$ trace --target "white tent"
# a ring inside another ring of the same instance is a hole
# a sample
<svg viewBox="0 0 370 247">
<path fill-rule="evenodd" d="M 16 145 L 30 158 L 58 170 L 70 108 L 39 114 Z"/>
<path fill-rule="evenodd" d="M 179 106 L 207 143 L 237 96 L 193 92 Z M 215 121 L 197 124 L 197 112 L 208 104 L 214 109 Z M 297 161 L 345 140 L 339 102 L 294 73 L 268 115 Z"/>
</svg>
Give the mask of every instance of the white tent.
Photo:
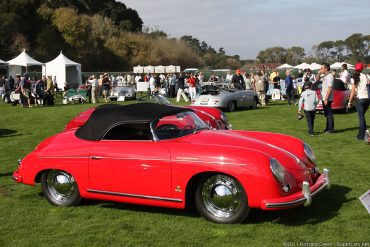
<svg viewBox="0 0 370 247">
<path fill-rule="evenodd" d="M 154 70 L 155 68 L 155 73 L 165 73 L 165 66 L 159 65 L 160 66 L 155 66 L 155 67 Z"/>
<path fill-rule="evenodd" d="M 285 63 L 285 64 L 279 66 L 275 69 L 290 69 L 294 67 L 290 65 Z"/>
<path fill-rule="evenodd" d="M 310 65 L 306 63 L 302 63 L 298 65 L 293 68 L 300 69 L 304 69 L 309 68 Z"/>
<path fill-rule="evenodd" d="M 175 73 L 176 71 L 176 66 L 170 65 L 168 67 L 167 65 L 165 69 L 166 73 Z"/>
<path fill-rule="evenodd" d="M 331 65 L 330 66 L 331 69 L 341 69 L 343 64 L 347 64 L 348 69 L 353 69 L 354 66 L 350 64 L 343 62 L 337 62 Z"/>
<path fill-rule="evenodd" d="M 23 52 L 15 58 L 7 62 L 9 65 L 9 75 L 15 77 L 17 73 L 18 74 L 21 74 L 22 70 L 22 67 L 26 67 L 26 72 L 28 71 L 28 67 L 31 66 L 42 66 L 44 71 L 44 68 L 45 64 L 38 61 L 34 59 L 25 52 L 25 50 L 23 50 Z"/>
<path fill-rule="evenodd" d="M 44 72 L 43 74 L 47 75 L 51 75 L 54 80 L 54 76 L 56 76 L 57 84 L 58 84 L 58 88 L 63 88 L 65 82 L 72 83 L 76 83 L 81 84 L 82 82 L 81 69 L 81 64 L 75 62 L 69 59 L 60 52 L 60 55 L 53 60 L 47 63 L 46 62 L 46 67 Z"/>
<path fill-rule="evenodd" d="M 309 69 L 314 70 L 319 70 L 321 67 L 321 65 L 316 63 L 313 63 L 309 65 Z"/>
<path fill-rule="evenodd" d="M 144 73 L 144 67 L 139 65 L 135 67 L 133 67 L 133 73 L 140 74 L 140 73 Z"/>
<path fill-rule="evenodd" d="M 154 73 L 155 71 L 155 67 L 150 65 L 149 66 L 145 66 L 144 69 L 144 73 L 148 73 L 146 74 L 150 73 Z"/>
<path fill-rule="evenodd" d="M 6 64 L 8 63 L 0 59 L 0 64 Z"/>
</svg>

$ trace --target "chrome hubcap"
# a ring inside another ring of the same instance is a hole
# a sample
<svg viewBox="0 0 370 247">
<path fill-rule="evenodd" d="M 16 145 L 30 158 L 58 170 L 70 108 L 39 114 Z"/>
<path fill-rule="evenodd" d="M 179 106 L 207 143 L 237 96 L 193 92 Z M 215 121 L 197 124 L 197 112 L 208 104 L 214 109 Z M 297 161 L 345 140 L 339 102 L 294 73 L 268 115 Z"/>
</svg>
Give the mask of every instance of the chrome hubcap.
<svg viewBox="0 0 370 247">
<path fill-rule="evenodd" d="M 51 170 L 53 171 L 50 171 L 47 177 L 47 186 L 50 193 L 53 198 L 58 201 L 66 201 L 74 197 L 77 192 L 77 186 L 73 176 L 63 171 L 55 170 Z"/>
<path fill-rule="evenodd" d="M 202 198 L 205 206 L 210 213 L 217 217 L 223 218 L 227 218 L 231 217 L 237 213 L 241 206 L 242 196 L 241 189 L 234 179 L 227 176 L 221 175 L 217 175 L 208 179 L 204 184 L 202 188 Z"/>
</svg>

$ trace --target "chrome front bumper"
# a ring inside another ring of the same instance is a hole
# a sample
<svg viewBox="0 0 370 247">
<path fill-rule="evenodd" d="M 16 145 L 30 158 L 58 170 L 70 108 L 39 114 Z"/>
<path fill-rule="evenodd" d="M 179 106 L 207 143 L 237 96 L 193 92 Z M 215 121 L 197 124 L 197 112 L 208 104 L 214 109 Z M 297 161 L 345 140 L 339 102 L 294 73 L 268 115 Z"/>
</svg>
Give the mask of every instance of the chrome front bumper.
<svg viewBox="0 0 370 247">
<path fill-rule="evenodd" d="M 324 168 L 323 172 L 314 185 L 310 187 L 308 182 L 303 182 L 302 187 L 302 191 L 286 197 L 284 198 L 273 199 L 269 200 L 265 200 L 262 206 L 263 209 L 279 209 L 288 208 L 301 205 L 308 206 L 312 203 L 312 197 L 317 195 L 319 193 L 324 189 L 331 189 L 331 183 L 329 173 L 329 169 Z"/>
</svg>

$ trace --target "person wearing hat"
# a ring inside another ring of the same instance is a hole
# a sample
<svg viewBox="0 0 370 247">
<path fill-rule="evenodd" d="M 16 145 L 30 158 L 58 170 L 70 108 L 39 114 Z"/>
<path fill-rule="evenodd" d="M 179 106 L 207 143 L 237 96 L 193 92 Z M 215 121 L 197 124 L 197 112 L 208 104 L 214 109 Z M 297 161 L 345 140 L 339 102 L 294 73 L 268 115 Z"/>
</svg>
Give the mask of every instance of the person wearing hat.
<svg viewBox="0 0 370 247">
<path fill-rule="evenodd" d="M 242 88 L 245 89 L 245 84 L 242 74 L 241 76 L 241 72 L 240 69 L 237 69 L 236 72 L 235 76 L 234 74 L 232 78 L 231 83 L 235 83 L 241 85 Z"/>
<path fill-rule="evenodd" d="M 315 113 L 316 107 L 319 101 L 318 97 L 316 93 L 312 88 L 312 83 L 310 82 L 308 76 L 307 78 L 306 76 L 305 81 L 303 86 L 304 90 L 301 95 L 299 101 L 298 111 L 298 115 L 301 116 L 299 119 L 303 118 L 302 109 L 304 109 L 304 111 L 306 118 L 308 127 L 308 131 L 311 137 L 312 136 L 314 135 L 314 127 Z"/>
<path fill-rule="evenodd" d="M 363 69 L 363 64 L 358 62 L 355 66 L 355 72 L 353 76 L 354 83 L 351 92 L 348 104 L 348 108 L 350 108 L 352 104 L 352 101 L 357 93 L 357 102 L 356 106 L 358 114 L 359 120 L 359 130 L 356 139 L 359 140 L 364 140 L 365 136 L 366 128 L 367 130 L 365 115 L 369 107 L 370 101 L 369 96 L 370 92 L 370 82 L 366 75 L 362 73 Z"/>
</svg>

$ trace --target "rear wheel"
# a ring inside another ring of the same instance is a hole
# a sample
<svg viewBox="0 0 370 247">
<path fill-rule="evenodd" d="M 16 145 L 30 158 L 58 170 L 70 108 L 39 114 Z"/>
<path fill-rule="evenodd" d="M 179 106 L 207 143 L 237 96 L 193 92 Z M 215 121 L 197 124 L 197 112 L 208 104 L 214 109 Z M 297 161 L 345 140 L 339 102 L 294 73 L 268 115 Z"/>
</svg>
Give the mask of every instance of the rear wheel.
<svg viewBox="0 0 370 247">
<path fill-rule="evenodd" d="M 253 99 L 252 109 L 257 109 L 258 105 L 258 99 L 259 98 L 255 97 Z"/>
<path fill-rule="evenodd" d="M 236 179 L 226 175 L 220 174 L 204 177 L 200 182 L 197 188 L 195 201 L 198 212 L 206 219 L 216 223 L 226 224 L 231 223 L 239 223 L 245 220 L 249 213 L 250 209 L 248 205 L 246 194 L 243 187 Z"/>
<path fill-rule="evenodd" d="M 228 106 L 227 104 L 227 108 L 229 112 L 233 112 L 235 110 L 236 106 L 234 101 L 229 101 Z"/>
<path fill-rule="evenodd" d="M 78 186 L 73 176 L 65 171 L 59 170 L 51 170 L 43 174 L 41 178 L 41 184 L 43 193 L 51 204 L 59 206 L 69 206 L 76 205 L 80 202 L 81 198 L 79 192 Z"/>
</svg>

